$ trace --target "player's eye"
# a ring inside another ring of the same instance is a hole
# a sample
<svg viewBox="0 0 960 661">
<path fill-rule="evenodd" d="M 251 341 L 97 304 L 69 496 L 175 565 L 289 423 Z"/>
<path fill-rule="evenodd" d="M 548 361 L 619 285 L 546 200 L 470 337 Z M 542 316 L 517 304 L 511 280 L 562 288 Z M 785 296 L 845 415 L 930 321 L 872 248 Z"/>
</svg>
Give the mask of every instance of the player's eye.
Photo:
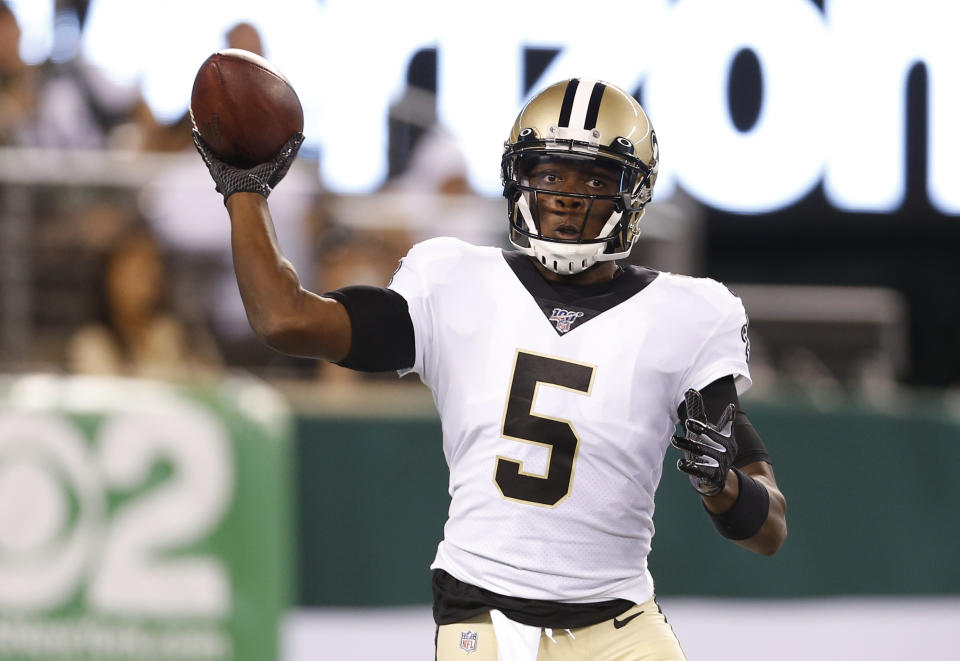
<svg viewBox="0 0 960 661">
<path fill-rule="evenodd" d="M 556 173 L 548 171 L 533 172 L 532 179 L 542 184 L 554 185 L 560 180 Z"/>
</svg>

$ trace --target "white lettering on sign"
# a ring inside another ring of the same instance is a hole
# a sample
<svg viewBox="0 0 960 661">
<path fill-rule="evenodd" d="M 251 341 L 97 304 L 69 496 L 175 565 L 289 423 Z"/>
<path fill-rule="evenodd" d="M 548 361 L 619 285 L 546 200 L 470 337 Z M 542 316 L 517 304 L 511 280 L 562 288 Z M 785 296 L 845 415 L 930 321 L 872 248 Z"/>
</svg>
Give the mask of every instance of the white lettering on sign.
<svg viewBox="0 0 960 661">
<path fill-rule="evenodd" d="M 194 73 L 208 54 L 223 46 L 223 33 L 235 22 L 246 19 L 260 28 L 268 57 L 292 80 L 305 106 L 307 146 L 320 152 L 323 183 L 339 192 L 367 192 L 383 183 L 387 170 L 387 125 L 389 109 L 403 91 L 409 59 L 421 48 L 438 48 L 438 117 L 463 147 L 473 185 L 485 194 L 499 194 L 499 157 L 503 140 L 523 101 L 523 48 L 554 48 L 561 52 L 534 87 L 570 76 L 600 77 L 633 91 L 642 86 L 644 102 L 660 135 L 663 159 L 657 197 L 666 197 L 678 183 L 706 204 L 735 212 L 765 213 L 791 205 L 822 181 L 827 198 L 837 209 L 892 213 L 904 202 L 906 182 L 906 88 L 909 71 L 919 63 L 927 70 L 927 193 L 935 209 L 960 215 L 960 122 L 960 41 L 948 33 L 960 15 L 960 6 L 940 0 L 825 0 L 823 13 L 809 0 L 727 0 L 645 0 L 626 4 L 618 0 L 531 2 L 492 0 L 465 16 L 442 0 L 371 4 L 344 0 L 280 0 L 269 4 L 253 0 L 170 1 L 148 7 L 122 0 L 94 0 L 90 5 L 84 40 L 85 57 L 118 79 L 140 83 L 150 106 L 161 119 L 171 120 L 185 112 Z M 727 86 L 733 57 L 748 48 L 760 63 L 763 91 L 757 122 L 744 132 L 731 122 Z"/>
<path fill-rule="evenodd" d="M 0 417 L 0 517 L 7 532 L 0 547 L 0 612 L 45 610 L 65 604 L 79 585 L 100 537 L 106 504 L 102 481 L 94 469 L 84 438 L 70 423 L 57 417 L 5 411 Z M 32 535 L 31 543 L 23 545 L 22 534 L 37 519 L 61 524 L 52 534 Z M 59 515 L 68 493 L 76 503 L 76 513 L 69 518 Z M 63 486 L 54 488 L 52 498 L 49 492 L 50 483 Z M 43 476 L 25 480 L 24 476 Z M 21 537 L 21 544 L 11 543 Z"/>
<path fill-rule="evenodd" d="M 825 61 L 819 95 L 828 121 L 821 126 L 830 138 L 826 159 L 825 191 L 831 203 L 841 209 L 883 212 L 896 211 L 905 196 L 906 102 L 907 76 L 914 65 L 921 62 L 927 70 L 927 192 L 934 207 L 945 213 L 960 214 L 960 192 L 956 184 L 960 170 L 960 127 L 955 119 L 960 115 L 960 42 L 954 30 L 960 9 L 955 3 L 944 3 L 937 0 L 918 0 L 907 5 L 890 0 L 834 0 L 826 3 L 826 18 L 830 32 L 830 57 Z"/>
<path fill-rule="evenodd" d="M 119 414 L 104 421 L 92 446 L 67 419 L 47 414 L 10 411 L 0 412 L 0 522 L 6 531 L 0 538 L 0 612 L 37 613 L 65 606 L 83 585 L 86 604 L 97 614 L 116 616 L 193 617 L 224 617 L 229 614 L 231 599 L 230 577 L 220 557 L 200 551 L 180 552 L 207 538 L 220 524 L 232 501 L 234 490 L 233 456 L 225 429 L 216 418 L 197 408 L 170 409 L 161 414 Z M 165 461 L 171 474 L 154 485 L 151 470 Z M 107 495 L 134 494 L 108 512 Z"/>
<path fill-rule="evenodd" d="M 784 0 L 774 3 L 762 0 L 737 0 L 719 3 L 708 0 L 685 0 L 670 12 L 665 30 L 670 36 L 670 56 L 658 60 L 644 89 L 646 104 L 659 135 L 664 164 L 671 160 L 678 182 L 696 197 L 730 211 L 767 212 L 791 203 L 809 192 L 821 176 L 823 164 L 821 105 L 810 91 L 817 87 L 827 32 L 816 7 L 806 0 Z M 736 54 L 744 48 L 752 50 L 760 61 L 763 80 L 763 97 L 758 120 L 748 132 L 740 132 L 731 121 L 726 90 L 729 70 Z"/>
</svg>

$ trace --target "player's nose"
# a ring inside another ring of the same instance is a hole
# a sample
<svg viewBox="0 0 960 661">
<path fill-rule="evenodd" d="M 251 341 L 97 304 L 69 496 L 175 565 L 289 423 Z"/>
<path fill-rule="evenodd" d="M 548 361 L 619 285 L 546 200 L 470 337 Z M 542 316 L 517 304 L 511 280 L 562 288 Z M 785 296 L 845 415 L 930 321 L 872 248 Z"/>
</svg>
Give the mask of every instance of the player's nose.
<svg viewBox="0 0 960 661">
<path fill-rule="evenodd" d="M 583 203 L 583 198 L 564 195 L 564 193 L 580 193 L 573 184 L 565 184 L 558 189 L 557 195 L 552 196 L 557 206 L 566 209 L 577 209 L 581 207 Z"/>
</svg>

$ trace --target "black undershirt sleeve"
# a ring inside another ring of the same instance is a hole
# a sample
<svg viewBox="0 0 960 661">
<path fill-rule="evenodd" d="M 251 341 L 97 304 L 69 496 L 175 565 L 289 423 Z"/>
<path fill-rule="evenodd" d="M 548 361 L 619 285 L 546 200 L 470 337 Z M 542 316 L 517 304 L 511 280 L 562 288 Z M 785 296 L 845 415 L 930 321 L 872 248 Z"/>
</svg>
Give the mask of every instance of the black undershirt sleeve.
<svg viewBox="0 0 960 661">
<path fill-rule="evenodd" d="M 741 408 L 733 375 L 728 375 L 711 383 L 700 391 L 708 421 L 716 423 L 729 403 L 736 405 L 733 428 L 738 447 L 738 452 L 733 464 L 737 469 L 760 460 L 772 464 L 770 457 L 761 438 Z M 681 421 L 687 418 L 685 403 L 681 403 L 678 409 L 678 414 Z"/>
<path fill-rule="evenodd" d="M 345 307 L 351 322 L 351 345 L 347 356 L 337 365 L 364 372 L 381 372 L 411 368 L 415 361 L 415 343 L 413 326 L 406 300 L 398 293 L 390 289 L 368 286 L 348 286 L 324 294 L 324 296 L 338 301 Z"/>
</svg>

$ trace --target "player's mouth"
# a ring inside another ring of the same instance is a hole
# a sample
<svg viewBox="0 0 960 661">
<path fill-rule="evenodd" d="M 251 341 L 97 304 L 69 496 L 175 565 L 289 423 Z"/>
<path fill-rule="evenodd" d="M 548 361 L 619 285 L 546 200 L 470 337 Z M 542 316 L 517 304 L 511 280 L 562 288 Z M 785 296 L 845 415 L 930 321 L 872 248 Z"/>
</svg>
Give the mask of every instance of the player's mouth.
<svg viewBox="0 0 960 661">
<path fill-rule="evenodd" d="M 575 240 L 580 238 L 581 234 L 581 230 L 580 226 L 571 222 L 564 220 L 550 230 L 549 233 L 552 238 L 567 240 Z"/>
</svg>

